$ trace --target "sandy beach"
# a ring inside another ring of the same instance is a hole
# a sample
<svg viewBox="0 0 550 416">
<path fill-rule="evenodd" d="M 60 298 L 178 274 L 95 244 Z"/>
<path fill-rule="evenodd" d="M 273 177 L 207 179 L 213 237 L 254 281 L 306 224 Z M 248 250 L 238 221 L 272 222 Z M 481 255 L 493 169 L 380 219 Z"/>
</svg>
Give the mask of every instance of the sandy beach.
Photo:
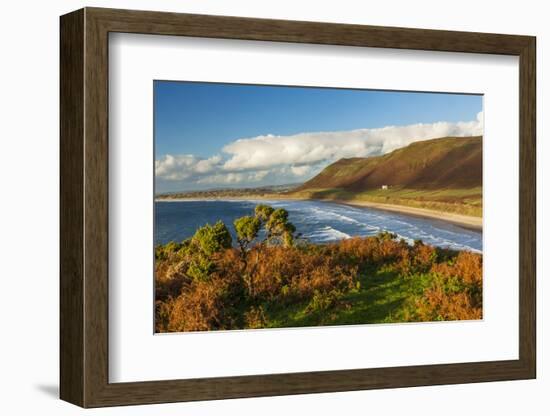
<svg viewBox="0 0 550 416">
<path fill-rule="evenodd" d="M 406 214 L 416 216 L 441 220 L 469 229 L 477 231 L 482 231 L 482 227 L 483 221 L 481 217 L 475 217 L 462 215 L 453 213 L 449 213 L 421 208 L 411 207 L 400 205 L 376 203 L 365 201 L 356 201 L 334 200 L 332 202 L 344 204 L 357 207 L 367 207 Z"/>
</svg>

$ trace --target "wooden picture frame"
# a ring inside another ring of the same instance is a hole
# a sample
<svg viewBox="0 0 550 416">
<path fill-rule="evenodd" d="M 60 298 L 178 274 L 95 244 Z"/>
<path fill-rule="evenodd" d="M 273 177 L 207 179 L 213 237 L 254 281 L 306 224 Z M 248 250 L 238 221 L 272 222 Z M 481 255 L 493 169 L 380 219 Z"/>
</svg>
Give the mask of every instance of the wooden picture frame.
<svg viewBox="0 0 550 416">
<path fill-rule="evenodd" d="M 535 64 L 536 42 L 534 37 L 524 36 L 306 22 L 92 8 L 86 8 L 62 16 L 60 22 L 61 37 L 60 52 L 61 77 L 60 106 L 61 161 L 60 324 L 60 395 L 62 399 L 83 407 L 93 407 L 281 395 L 525 379 L 536 378 L 535 271 L 536 235 Z M 108 139 L 108 36 L 110 32 L 287 42 L 508 55 L 518 56 L 520 69 L 519 114 L 520 198 L 519 337 L 519 360 L 514 360 L 297 373 L 122 383 L 109 383 L 108 374 Z"/>
</svg>

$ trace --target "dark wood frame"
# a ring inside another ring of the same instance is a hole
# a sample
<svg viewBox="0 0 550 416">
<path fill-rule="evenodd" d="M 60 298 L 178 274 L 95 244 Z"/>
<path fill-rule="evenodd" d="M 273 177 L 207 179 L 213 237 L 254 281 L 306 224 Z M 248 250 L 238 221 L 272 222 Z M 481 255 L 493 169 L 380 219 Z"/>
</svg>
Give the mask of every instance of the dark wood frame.
<svg viewBox="0 0 550 416">
<path fill-rule="evenodd" d="M 384 388 L 526 379 L 536 378 L 535 234 L 536 230 L 535 107 L 536 41 L 534 37 L 522 36 L 275 20 L 91 8 L 85 8 L 63 16 L 60 20 L 61 37 L 60 52 L 61 78 L 60 105 L 61 159 L 60 324 L 60 395 L 63 400 L 85 407 L 90 407 L 343 391 Z M 108 373 L 108 37 L 109 32 L 117 32 L 340 45 L 510 55 L 520 56 L 520 127 L 519 131 L 520 179 L 519 356 L 518 360 L 331 371 L 128 383 L 109 383 Z"/>
</svg>

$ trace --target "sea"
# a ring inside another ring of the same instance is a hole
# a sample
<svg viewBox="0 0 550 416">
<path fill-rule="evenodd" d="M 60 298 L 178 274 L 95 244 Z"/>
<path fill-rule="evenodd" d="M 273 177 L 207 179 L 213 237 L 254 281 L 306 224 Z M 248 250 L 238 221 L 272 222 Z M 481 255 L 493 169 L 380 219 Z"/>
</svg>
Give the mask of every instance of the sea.
<svg viewBox="0 0 550 416">
<path fill-rule="evenodd" d="M 192 236 L 197 228 L 208 223 L 213 224 L 219 220 L 223 221 L 235 236 L 232 223 L 236 218 L 253 214 L 254 208 L 258 203 L 267 204 L 275 208 L 285 208 L 289 213 L 289 218 L 303 238 L 314 243 L 328 243 L 356 236 L 372 236 L 384 231 L 393 232 L 411 244 L 419 239 L 427 244 L 450 249 L 482 252 L 482 232 L 467 229 L 439 219 L 431 219 L 366 207 L 357 207 L 324 201 L 266 200 L 186 200 L 184 201 L 155 201 L 155 244 L 163 244 L 173 241 L 181 241 Z"/>
</svg>

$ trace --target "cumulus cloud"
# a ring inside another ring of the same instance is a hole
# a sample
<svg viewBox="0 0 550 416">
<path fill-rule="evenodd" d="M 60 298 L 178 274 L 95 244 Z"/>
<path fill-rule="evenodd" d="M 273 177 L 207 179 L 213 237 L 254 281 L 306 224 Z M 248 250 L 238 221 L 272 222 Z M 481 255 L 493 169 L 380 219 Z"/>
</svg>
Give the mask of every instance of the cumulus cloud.
<svg viewBox="0 0 550 416">
<path fill-rule="evenodd" d="M 439 122 L 428 124 L 416 124 L 404 126 L 390 126 L 373 129 L 363 129 L 348 131 L 303 133 L 287 136 L 280 136 L 268 135 L 234 141 L 223 148 L 223 152 L 229 155 L 229 159 L 223 165 L 224 169 L 229 171 L 255 169 L 270 167 L 286 164 L 295 164 L 301 166 L 309 165 L 323 161 L 331 161 L 349 157 L 363 157 L 384 154 L 417 141 L 448 136 L 455 136 L 459 137 L 481 135 L 483 130 L 481 112 L 476 121 L 451 123 L 447 122 Z"/>
<path fill-rule="evenodd" d="M 196 180 L 196 183 L 203 184 L 236 184 L 252 182 L 258 182 L 263 180 L 270 172 L 269 170 L 264 170 L 262 171 L 255 171 L 243 173 L 241 172 L 232 172 L 220 174 L 215 174 L 201 177 Z"/>
<path fill-rule="evenodd" d="M 299 182 L 311 178 L 327 165 L 341 158 L 374 156 L 384 154 L 417 141 L 449 136 L 454 137 L 477 136 L 483 134 L 483 113 L 479 112 L 475 121 L 461 122 L 451 122 L 421 123 L 403 126 L 388 126 L 380 128 L 330 132 L 311 132 L 285 136 L 266 135 L 236 140 L 228 144 L 221 149 L 223 156 L 219 154 L 206 158 L 186 154 L 182 155 L 167 155 L 155 162 L 155 172 L 158 180 L 184 182 L 188 184 L 229 185 L 248 184 L 252 185 L 276 179 L 281 183 Z"/>
<path fill-rule="evenodd" d="M 219 170 L 222 159 L 221 155 L 216 155 L 209 158 L 200 158 L 196 156 L 183 154 L 185 155 L 166 155 L 159 160 L 155 160 L 155 173 L 156 177 L 168 180 L 179 181 L 188 179 L 211 173 Z"/>
<path fill-rule="evenodd" d="M 304 165 L 300 166 L 291 166 L 290 169 L 293 175 L 298 176 L 303 176 L 307 174 L 312 170 L 312 166 L 307 165 Z"/>
</svg>

